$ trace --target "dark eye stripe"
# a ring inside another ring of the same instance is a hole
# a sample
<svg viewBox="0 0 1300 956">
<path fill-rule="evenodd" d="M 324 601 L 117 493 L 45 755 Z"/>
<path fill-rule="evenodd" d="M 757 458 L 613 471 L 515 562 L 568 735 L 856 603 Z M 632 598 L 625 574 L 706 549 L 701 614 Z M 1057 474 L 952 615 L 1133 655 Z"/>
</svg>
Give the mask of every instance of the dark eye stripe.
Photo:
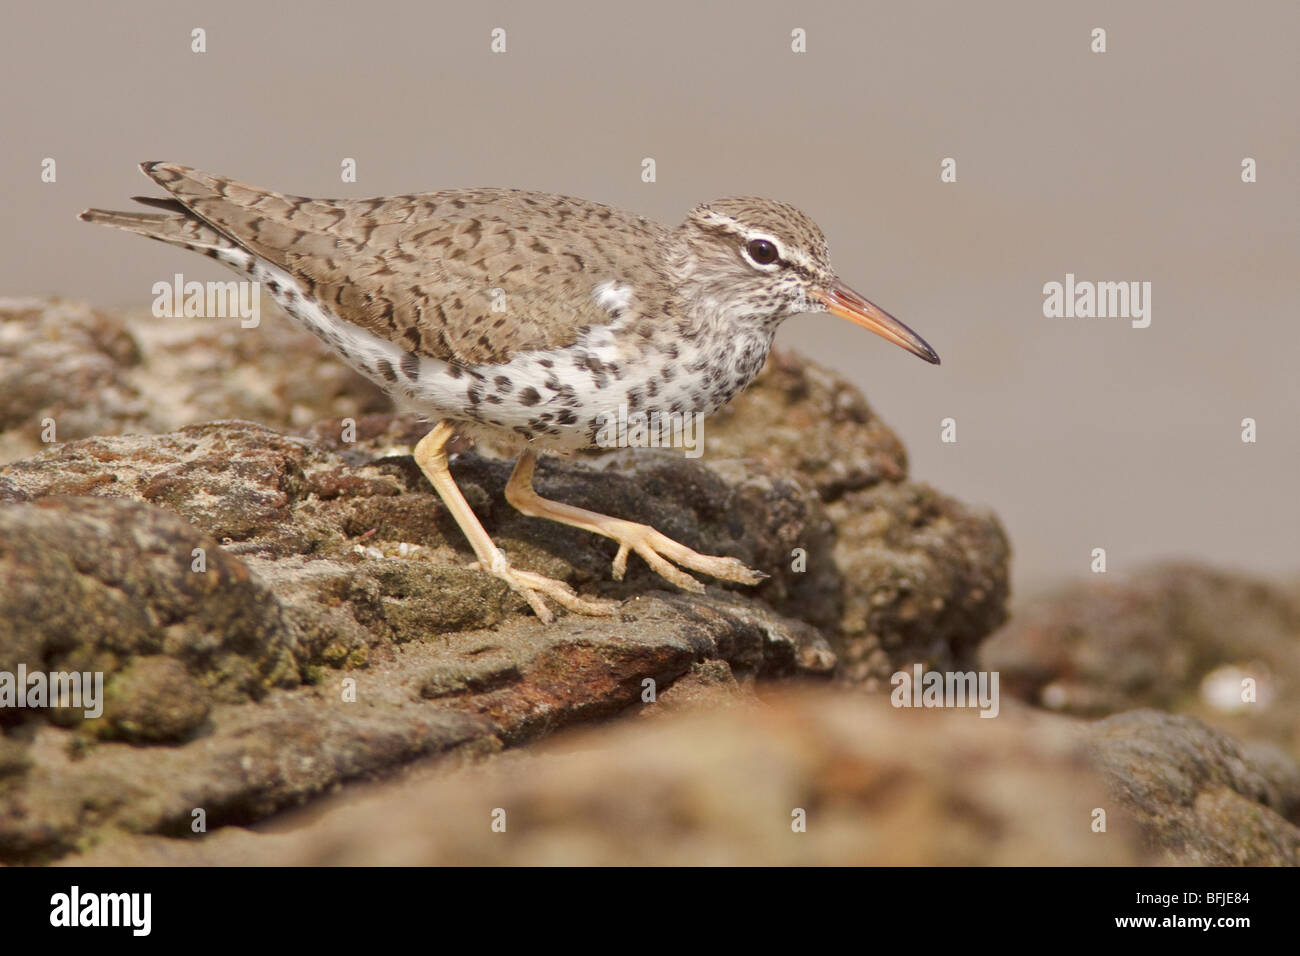
<svg viewBox="0 0 1300 956">
<path fill-rule="evenodd" d="M 802 264 L 782 258 L 779 260 L 779 264 L 808 279 L 814 279 L 815 275 L 814 271 Z"/>
</svg>

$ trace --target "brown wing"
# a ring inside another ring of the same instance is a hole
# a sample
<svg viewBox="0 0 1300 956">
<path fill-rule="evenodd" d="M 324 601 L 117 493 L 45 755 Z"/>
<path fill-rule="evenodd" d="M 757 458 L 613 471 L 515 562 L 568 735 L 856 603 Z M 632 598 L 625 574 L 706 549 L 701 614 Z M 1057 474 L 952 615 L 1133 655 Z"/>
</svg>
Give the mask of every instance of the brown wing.
<svg viewBox="0 0 1300 956">
<path fill-rule="evenodd" d="M 567 346 L 590 327 L 610 322 L 612 315 L 592 300 L 592 288 L 605 281 L 632 282 L 641 290 L 660 288 L 663 278 L 651 264 L 660 261 L 666 231 L 658 224 L 597 204 L 550 194 L 504 189 L 457 190 L 365 200 L 316 200 L 278 194 L 174 164 L 148 162 L 142 169 L 193 213 L 241 245 L 289 272 L 336 315 L 415 353 L 461 364 L 500 363 L 516 352 Z"/>
</svg>

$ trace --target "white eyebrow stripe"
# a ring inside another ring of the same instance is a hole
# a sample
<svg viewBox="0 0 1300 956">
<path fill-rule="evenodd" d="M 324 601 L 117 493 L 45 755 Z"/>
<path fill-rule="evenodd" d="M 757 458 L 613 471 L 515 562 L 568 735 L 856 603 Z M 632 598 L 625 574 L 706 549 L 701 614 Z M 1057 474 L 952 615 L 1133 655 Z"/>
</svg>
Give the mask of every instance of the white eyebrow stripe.
<svg viewBox="0 0 1300 956">
<path fill-rule="evenodd" d="M 781 259 L 795 263 L 807 271 L 815 274 L 820 272 L 821 268 L 816 260 L 797 246 L 787 244 L 772 234 L 746 227 L 735 219 L 714 213 L 709 213 L 730 232 L 740 238 L 746 244 L 754 239 L 764 239 L 775 244 Z"/>
</svg>

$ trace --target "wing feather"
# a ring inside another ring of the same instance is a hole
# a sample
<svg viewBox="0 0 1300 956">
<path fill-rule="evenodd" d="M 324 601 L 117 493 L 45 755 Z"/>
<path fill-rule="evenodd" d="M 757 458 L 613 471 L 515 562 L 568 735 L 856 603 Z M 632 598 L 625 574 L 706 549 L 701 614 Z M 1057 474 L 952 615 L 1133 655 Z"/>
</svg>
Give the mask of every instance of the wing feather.
<svg viewBox="0 0 1300 956">
<path fill-rule="evenodd" d="M 175 164 L 147 163 L 142 169 L 186 208 L 233 241 L 286 270 L 338 316 L 419 355 L 462 364 L 500 363 L 519 352 L 570 346 L 589 328 L 611 322 L 615 315 L 591 298 L 594 287 L 609 281 L 638 288 L 647 307 L 661 298 L 667 280 L 654 265 L 661 258 L 667 231 L 657 223 L 588 201 L 511 189 L 471 189 L 358 200 L 315 200 L 272 192 Z"/>
</svg>

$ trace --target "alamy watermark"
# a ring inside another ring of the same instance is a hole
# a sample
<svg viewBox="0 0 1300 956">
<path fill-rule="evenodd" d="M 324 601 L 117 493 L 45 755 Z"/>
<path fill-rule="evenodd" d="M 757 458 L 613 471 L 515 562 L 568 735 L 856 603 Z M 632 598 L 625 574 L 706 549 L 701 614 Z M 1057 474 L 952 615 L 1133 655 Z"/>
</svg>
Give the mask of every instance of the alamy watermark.
<svg viewBox="0 0 1300 956">
<path fill-rule="evenodd" d="M 621 403 L 616 413 L 602 413 L 596 417 L 598 428 L 594 443 L 601 448 L 681 447 L 686 458 L 699 458 L 704 452 L 704 414 L 696 412 L 658 412 L 629 411 L 627 403 Z"/>
<path fill-rule="evenodd" d="M 193 281 L 186 282 L 182 273 L 176 273 L 172 283 L 159 281 L 150 288 L 155 297 L 151 313 L 158 318 L 202 317 L 209 318 L 239 317 L 243 328 L 252 329 L 260 325 L 260 283 L 247 280 L 209 281 L 205 283 Z"/>
<path fill-rule="evenodd" d="M 56 672 L 28 671 L 26 665 L 19 663 L 16 672 L 0 671 L 0 709 L 13 707 L 24 708 L 68 707 L 82 709 L 85 717 L 91 719 L 101 717 L 103 710 L 103 672 Z"/>
<path fill-rule="evenodd" d="M 1045 283 L 1042 290 L 1044 296 L 1043 315 L 1049 318 L 1129 318 L 1133 328 L 1147 328 L 1151 322 L 1151 295 L 1152 283 L 1148 281 L 1102 281 L 1076 280 L 1074 273 L 1066 273 L 1065 282 L 1052 281 Z"/>
<path fill-rule="evenodd" d="M 151 935 L 152 894 L 148 892 L 95 893 L 82 891 L 78 885 L 72 885 L 67 893 L 57 893 L 50 897 L 51 910 L 49 920 L 51 927 L 129 928 L 136 937 Z"/>
<path fill-rule="evenodd" d="M 980 708 L 980 718 L 995 718 L 999 712 L 999 672 L 974 671 L 962 672 L 927 671 L 918 663 L 913 666 L 912 672 L 898 671 L 891 676 L 891 705 L 902 708 Z"/>
</svg>

